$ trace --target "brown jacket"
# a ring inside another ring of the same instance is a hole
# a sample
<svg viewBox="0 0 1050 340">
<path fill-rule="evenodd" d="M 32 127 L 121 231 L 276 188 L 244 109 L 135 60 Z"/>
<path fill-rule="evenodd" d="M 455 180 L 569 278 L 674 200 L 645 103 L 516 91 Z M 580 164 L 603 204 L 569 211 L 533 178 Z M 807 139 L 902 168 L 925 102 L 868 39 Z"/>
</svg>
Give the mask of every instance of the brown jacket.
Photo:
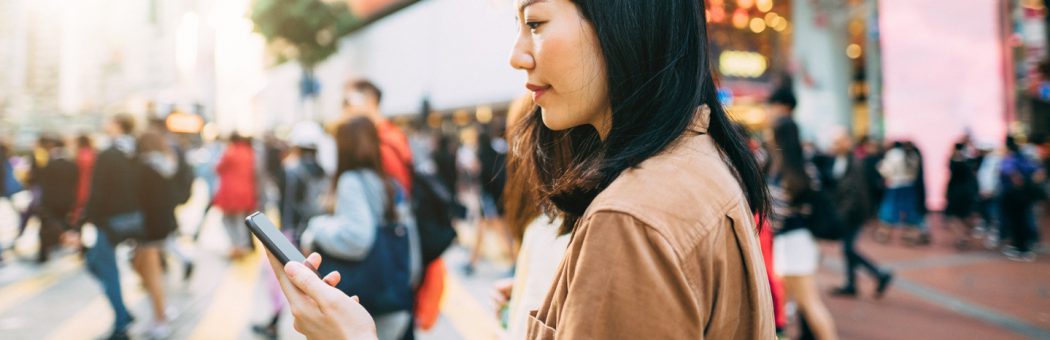
<svg viewBox="0 0 1050 340">
<path fill-rule="evenodd" d="M 528 317 L 528 339 L 774 339 L 775 333 L 772 302 L 754 221 L 746 199 L 736 179 L 707 132 L 710 111 L 704 108 L 686 133 L 666 151 L 643 162 L 638 168 L 626 171 L 594 200 L 576 228 L 552 286 L 543 304 Z"/>
</svg>

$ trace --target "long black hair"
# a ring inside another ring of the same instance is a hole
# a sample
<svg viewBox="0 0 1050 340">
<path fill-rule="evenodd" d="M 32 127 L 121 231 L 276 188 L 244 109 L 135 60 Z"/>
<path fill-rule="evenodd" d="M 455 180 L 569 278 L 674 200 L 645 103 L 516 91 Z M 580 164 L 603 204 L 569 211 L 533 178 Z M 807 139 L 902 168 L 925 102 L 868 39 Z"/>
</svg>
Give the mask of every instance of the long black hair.
<svg viewBox="0 0 1050 340">
<path fill-rule="evenodd" d="M 604 143 L 590 124 L 563 131 L 553 131 L 543 126 L 538 109 L 529 118 L 535 143 L 533 161 L 542 184 L 541 194 L 549 211 L 558 209 L 565 217 L 562 232 L 570 232 L 594 198 L 624 171 L 663 151 L 687 129 L 699 107 L 706 104 L 711 108 L 709 133 L 720 149 L 724 160 L 734 171 L 753 212 L 764 218 L 769 209 L 768 195 L 763 176 L 742 135 L 735 130 L 725 110 L 719 101 L 710 59 L 704 4 L 702 0 L 573 0 L 581 14 L 593 27 L 604 56 L 612 116 L 611 129 Z"/>
</svg>

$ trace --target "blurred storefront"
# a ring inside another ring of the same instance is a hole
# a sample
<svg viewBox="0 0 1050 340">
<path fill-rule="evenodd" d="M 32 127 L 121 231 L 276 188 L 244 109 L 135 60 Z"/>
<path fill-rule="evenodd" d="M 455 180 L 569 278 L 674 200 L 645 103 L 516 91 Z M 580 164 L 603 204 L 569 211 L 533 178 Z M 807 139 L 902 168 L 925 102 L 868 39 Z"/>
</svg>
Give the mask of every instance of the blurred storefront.
<svg viewBox="0 0 1050 340">
<path fill-rule="evenodd" d="M 765 103 L 770 93 L 780 86 L 791 86 L 800 101 L 796 113 L 806 139 L 824 142 L 826 132 L 838 127 L 850 129 L 856 135 L 877 134 L 879 118 L 869 106 L 879 100 L 871 98 L 872 83 L 879 77 L 868 78 L 866 74 L 878 74 L 878 54 L 865 51 L 877 51 L 877 22 L 874 18 L 875 2 L 862 0 L 838 1 L 804 0 L 706 0 L 715 69 L 719 75 L 722 98 L 738 121 L 752 128 L 759 128 L 767 124 Z"/>
<path fill-rule="evenodd" d="M 1012 104 L 1016 107 L 1016 116 L 1012 117 L 1010 129 L 1013 133 L 1028 137 L 1044 138 L 1050 135 L 1050 57 L 1048 39 L 1050 18 L 1047 14 L 1050 0 L 1012 0 L 1009 14 L 1011 35 L 1008 39 L 1013 66 L 1012 79 L 1016 84 L 1013 93 L 1015 100 Z"/>
<path fill-rule="evenodd" d="M 789 72 L 789 58 L 791 51 L 792 24 L 790 3 L 785 0 L 707 0 L 707 16 L 714 68 L 718 75 L 721 98 L 736 120 L 752 128 L 763 126 L 766 120 L 764 104 L 773 88 L 785 80 L 784 76 Z"/>
</svg>

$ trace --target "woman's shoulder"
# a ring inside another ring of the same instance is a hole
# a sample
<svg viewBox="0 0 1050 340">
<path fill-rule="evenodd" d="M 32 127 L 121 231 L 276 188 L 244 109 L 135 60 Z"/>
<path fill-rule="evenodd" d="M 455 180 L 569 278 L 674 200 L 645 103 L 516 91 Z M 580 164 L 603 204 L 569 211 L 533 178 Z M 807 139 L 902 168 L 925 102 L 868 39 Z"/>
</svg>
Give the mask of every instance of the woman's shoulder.
<svg viewBox="0 0 1050 340">
<path fill-rule="evenodd" d="M 671 237 L 699 236 L 724 224 L 727 214 L 748 215 L 748 204 L 739 183 L 727 164 L 718 156 L 702 152 L 705 148 L 683 147 L 678 150 L 656 156 L 644 162 L 638 167 L 625 171 L 605 190 L 595 198 L 588 211 L 588 215 L 604 211 L 625 213 Z"/>
</svg>

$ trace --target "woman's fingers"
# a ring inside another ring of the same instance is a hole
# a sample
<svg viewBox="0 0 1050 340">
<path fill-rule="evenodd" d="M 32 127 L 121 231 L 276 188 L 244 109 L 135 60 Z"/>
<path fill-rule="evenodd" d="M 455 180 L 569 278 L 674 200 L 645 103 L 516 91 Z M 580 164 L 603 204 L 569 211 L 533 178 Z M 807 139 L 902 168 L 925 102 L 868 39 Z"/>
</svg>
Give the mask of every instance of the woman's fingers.
<svg viewBox="0 0 1050 340">
<path fill-rule="evenodd" d="M 320 266 L 322 261 L 322 257 L 317 253 L 315 252 L 310 254 L 307 258 L 305 262 L 310 268 L 314 268 L 315 269 L 320 268 Z"/>
<path fill-rule="evenodd" d="M 284 268 L 292 284 L 306 295 L 314 300 L 322 310 L 338 306 L 341 298 L 345 298 L 345 295 L 340 291 L 332 287 L 327 283 L 319 278 L 314 272 L 301 263 L 295 262 L 289 262 Z"/>
<path fill-rule="evenodd" d="M 334 271 L 330 273 L 322 280 L 329 285 L 333 287 L 336 287 L 341 280 L 341 276 L 339 272 L 335 271 Z"/>
<path fill-rule="evenodd" d="M 267 256 L 280 285 L 290 305 L 294 308 L 301 308 L 306 301 L 305 296 L 289 281 L 283 266 L 280 263 L 273 255 L 267 252 Z"/>
</svg>

